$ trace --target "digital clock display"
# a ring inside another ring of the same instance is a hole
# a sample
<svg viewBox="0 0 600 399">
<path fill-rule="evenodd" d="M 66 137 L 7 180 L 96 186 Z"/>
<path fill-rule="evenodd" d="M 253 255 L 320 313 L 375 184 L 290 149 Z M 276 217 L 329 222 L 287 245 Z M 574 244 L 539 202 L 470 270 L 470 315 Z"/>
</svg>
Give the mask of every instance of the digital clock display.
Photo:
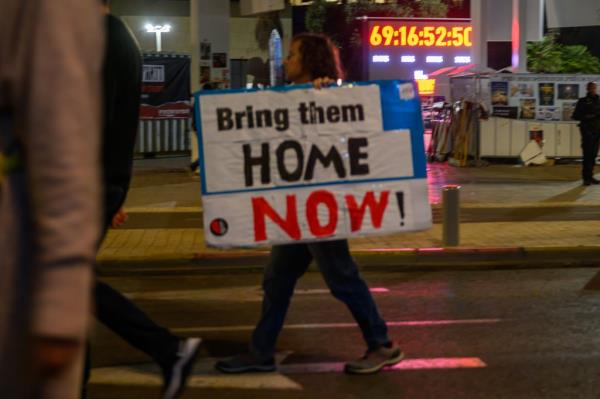
<svg viewBox="0 0 600 399">
<path fill-rule="evenodd" d="M 468 26 L 444 26 L 424 25 L 420 26 L 404 24 L 400 26 L 389 24 L 382 24 L 376 23 L 371 26 L 369 36 L 369 44 L 373 47 L 386 47 L 390 46 L 411 47 L 472 47 L 472 42 L 471 37 L 472 31 L 472 27 Z"/>
<path fill-rule="evenodd" d="M 454 68 L 466 67 L 472 63 L 473 37 L 473 30 L 470 21 L 465 19 L 418 19 L 373 17 L 366 19 L 363 26 L 364 60 L 366 74 L 365 78 L 370 80 L 385 79 L 410 79 L 427 80 L 429 75 L 441 70 L 450 70 Z"/>
</svg>

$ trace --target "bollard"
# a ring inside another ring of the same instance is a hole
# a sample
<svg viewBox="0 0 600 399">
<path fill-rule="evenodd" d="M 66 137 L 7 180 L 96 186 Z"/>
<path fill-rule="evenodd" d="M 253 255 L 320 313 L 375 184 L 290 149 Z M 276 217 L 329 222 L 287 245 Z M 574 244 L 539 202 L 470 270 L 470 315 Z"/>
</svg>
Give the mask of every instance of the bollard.
<svg viewBox="0 0 600 399">
<path fill-rule="evenodd" d="M 443 245 L 447 247 L 452 246 L 459 246 L 460 210 L 460 185 L 447 185 L 442 188 L 443 208 Z"/>
</svg>

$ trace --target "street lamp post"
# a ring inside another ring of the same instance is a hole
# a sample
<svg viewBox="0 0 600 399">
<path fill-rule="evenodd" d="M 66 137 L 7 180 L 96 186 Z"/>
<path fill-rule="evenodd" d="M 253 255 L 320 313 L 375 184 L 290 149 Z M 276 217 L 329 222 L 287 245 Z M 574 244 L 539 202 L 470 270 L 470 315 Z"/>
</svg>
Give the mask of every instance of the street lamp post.
<svg viewBox="0 0 600 399">
<path fill-rule="evenodd" d="M 162 40 L 161 42 L 162 36 L 161 38 L 162 33 L 167 33 L 171 31 L 171 26 L 167 24 L 165 25 L 158 25 L 146 24 L 145 28 L 148 33 L 155 33 L 156 37 L 156 48 L 157 52 L 161 52 L 162 50 Z"/>
</svg>

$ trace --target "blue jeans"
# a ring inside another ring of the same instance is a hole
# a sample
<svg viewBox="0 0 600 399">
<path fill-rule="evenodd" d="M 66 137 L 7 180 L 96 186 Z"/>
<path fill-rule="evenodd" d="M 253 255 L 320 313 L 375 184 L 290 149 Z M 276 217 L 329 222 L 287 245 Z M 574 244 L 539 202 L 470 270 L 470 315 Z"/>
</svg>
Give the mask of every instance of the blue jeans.
<svg viewBox="0 0 600 399">
<path fill-rule="evenodd" d="M 356 264 L 350 254 L 347 239 L 309 244 L 290 244 L 272 247 L 271 261 L 266 268 L 263 281 L 264 294 L 261 317 L 252 335 L 251 351 L 261 358 L 273 356 L 277 338 L 283 326 L 284 321 L 297 280 L 304 274 L 313 258 L 314 258 L 333 296 L 346 304 L 360 328 L 370 350 L 389 343 L 386 323 L 380 316 L 376 305 L 366 284 L 359 274 Z"/>
</svg>

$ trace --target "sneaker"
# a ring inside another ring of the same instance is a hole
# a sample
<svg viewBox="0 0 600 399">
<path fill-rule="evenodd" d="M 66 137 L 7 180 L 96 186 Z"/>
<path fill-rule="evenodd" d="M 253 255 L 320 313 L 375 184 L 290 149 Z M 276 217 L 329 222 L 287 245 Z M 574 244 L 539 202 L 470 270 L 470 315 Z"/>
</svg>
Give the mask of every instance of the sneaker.
<svg viewBox="0 0 600 399">
<path fill-rule="evenodd" d="M 220 371 L 226 373 L 264 372 L 271 372 L 276 370 L 276 367 L 273 356 L 265 359 L 260 359 L 251 353 L 246 353 L 244 354 L 240 354 L 228 359 L 219 361 L 215 364 L 215 368 Z"/>
<path fill-rule="evenodd" d="M 191 372 L 194 361 L 198 353 L 202 339 L 198 338 L 188 338 L 180 341 L 179 350 L 173 363 L 167 366 L 162 367 L 164 380 L 162 399 L 174 399 L 179 397 L 185 388 L 186 382 Z"/>
<path fill-rule="evenodd" d="M 396 344 L 392 344 L 390 348 L 383 346 L 379 347 L 379 348 L 367 351 L 365 355 L 359 359 L 346 363 L 344 371 L 349 374 L 372 374 L 378 372 L 384 367 L 394 365 L 398 363 L 404 358 L 404 354 Z"/>
</svg>

